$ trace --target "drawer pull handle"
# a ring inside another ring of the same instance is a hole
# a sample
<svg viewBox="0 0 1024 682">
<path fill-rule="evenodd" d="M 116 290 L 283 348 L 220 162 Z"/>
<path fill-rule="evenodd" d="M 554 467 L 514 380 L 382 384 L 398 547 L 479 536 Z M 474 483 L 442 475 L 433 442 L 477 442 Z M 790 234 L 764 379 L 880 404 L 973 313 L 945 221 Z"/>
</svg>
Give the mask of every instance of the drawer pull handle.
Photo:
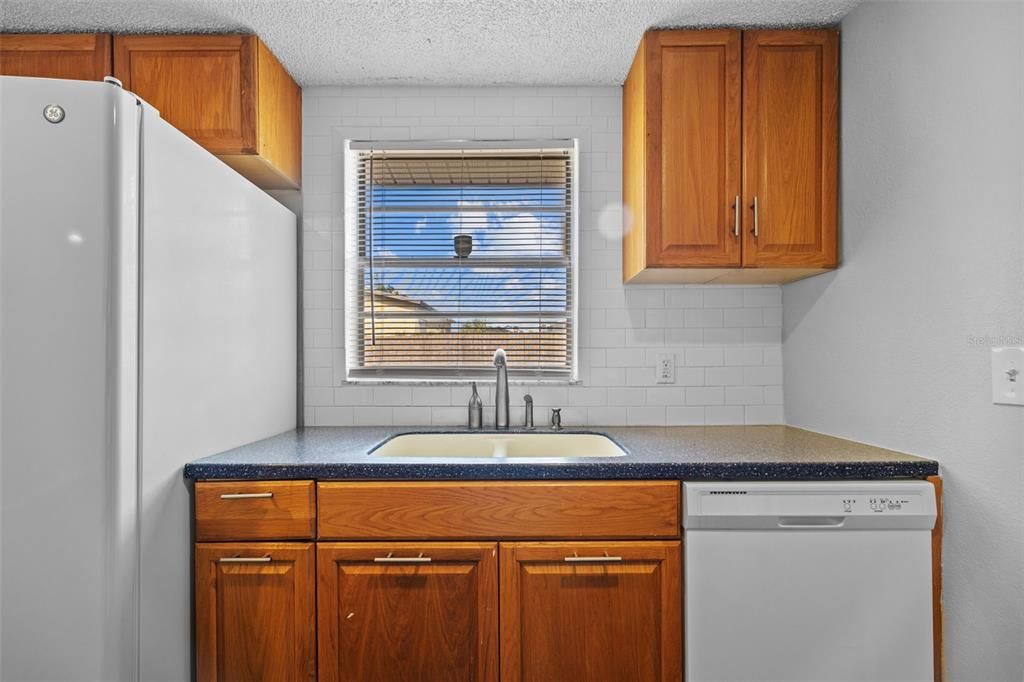
<svg viewBox="0 0 1024 682">
<path fill-rule="evenodd" d="M 218 563 L 268 563 L 272 561 L 272 557 L 268 555 L 261 557 L 223 557 L 218 559 Z"/>
<path fill-rule="evenodd" d="M 570 563 L 603 562 L 620 562 L 624 560 L 621 556 L 609 556 L 606 551 L 603 556 L 579 556 L 578 553 L 574 552 L 573 556 L 564 557 L 564 561 Z"/>
<path fill-rule="evenodd" d="M 394 557 L 392 552 L 389 552 L 385 557 L 376 557 L 372 560 L 376 563 L 394 563 L 398 564 L 407 563 L 429 563 L 433 560 L 429 557 L 424 557 L 421 551 L 417 557 Z"/>
<path fill-rule="evenodd" d="M 270 498 L 274 497 L 272 492 L 263 492 L 261 493 L 231 493 L 221 494 L 220 498 L 225 500 L 236 499 L 247 499 Z"/>
</svg>

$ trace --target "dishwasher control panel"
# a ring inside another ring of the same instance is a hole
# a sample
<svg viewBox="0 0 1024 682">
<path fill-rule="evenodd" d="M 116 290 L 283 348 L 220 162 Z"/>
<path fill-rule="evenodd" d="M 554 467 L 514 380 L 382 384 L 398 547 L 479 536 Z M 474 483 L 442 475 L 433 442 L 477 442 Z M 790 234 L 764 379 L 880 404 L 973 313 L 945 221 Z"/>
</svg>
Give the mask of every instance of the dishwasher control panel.
<svg viewBox="0 0 1024 682">
<path fill-rule="evenodd" d="M 847 514 L 861 512 L 867 507 L 872 513 L 901 512 L 907 509 L 916 510 L 915 500 L 904 495 L 896 496 L 883 496 L 857 497 L 853 496 L 845 497 L 841 500 L 842 512 Z"/>
<path fill-rule="evenodd" d="M 816 482 L 756 482 L 684 483 L 684 528 L 826 528 L 862 529 L 871 528 L 921 528 L 933 526 L 936 513 L 935 488 L 929 481 L 908 481 Z"/>
</svg>

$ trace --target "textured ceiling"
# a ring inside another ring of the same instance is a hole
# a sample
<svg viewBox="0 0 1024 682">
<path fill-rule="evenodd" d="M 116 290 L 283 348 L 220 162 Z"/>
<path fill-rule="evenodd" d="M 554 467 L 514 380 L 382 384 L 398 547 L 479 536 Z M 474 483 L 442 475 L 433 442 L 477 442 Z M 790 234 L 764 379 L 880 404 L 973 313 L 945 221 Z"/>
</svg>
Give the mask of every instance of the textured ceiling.
<svg viewBox="0 0 1024 682">
<path fill-rule="evenodd" d="M 604 85 L 622 83 L 641 34 L 649 27 L 690 26 L 753 26 L 827 25 L 838 22 L 860 0 L 118 0 L 0 0 L 0 20 L 4 31 L 223 32 L 254 32 L 261 37 L 301 85 L 482 85 L 499 84 Z"/>
</svg>

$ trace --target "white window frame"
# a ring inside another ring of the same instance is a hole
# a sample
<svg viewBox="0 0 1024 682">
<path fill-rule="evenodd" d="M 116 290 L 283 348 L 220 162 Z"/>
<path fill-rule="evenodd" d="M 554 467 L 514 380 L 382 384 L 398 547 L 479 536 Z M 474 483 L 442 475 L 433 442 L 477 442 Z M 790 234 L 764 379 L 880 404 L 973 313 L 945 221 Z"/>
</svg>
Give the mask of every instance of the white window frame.
<svg viewBox="0 0 1024 682">
<path fill-rule="evenodd" d="M 399 371 L 382 371 L 377 375 L 362 374 L 353 375 L 350 370 L 358 365 L 359 348 L 354 335 L 348 333 L 348 327 L 355 322 L 353 311 L 359 309 L 360 299 L 365 293 L 357 275 L 360 270 L 358 248 L 358 199 L 359 185 L 356 167 L 360 152 L 371 150 L 401 151 L 406 150 L 567 149 L 569 153 L 571 168 L 570 273 L 569 284 L 571 331 L 569 346 L 571 358 L 568 374 L 560 377 L 516 376 L 515 367 L 510 367 L 509 383 L 522 384 L 576 384 L 579 379 L 579 140 L 574 138 L 553 140 L 465 140 L 369 141 L 345 139 L 343 152 L 344 172 L 344 204 L 343 229 L 345 264 L 343 291 L 344 310 L 341 334 L 344 351 L 343 384 L 463 384 L 482 379 L 480 371 L 461 373 L 453 367 L 451 374 L 427 375 L 412 371 L 405 376 Z"/>
</svg>

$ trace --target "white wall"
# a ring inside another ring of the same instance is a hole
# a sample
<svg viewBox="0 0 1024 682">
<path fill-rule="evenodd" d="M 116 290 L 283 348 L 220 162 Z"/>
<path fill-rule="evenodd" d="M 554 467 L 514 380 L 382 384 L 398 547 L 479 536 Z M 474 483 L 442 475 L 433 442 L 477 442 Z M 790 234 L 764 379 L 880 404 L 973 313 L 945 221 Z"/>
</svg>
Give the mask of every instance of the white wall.
<svg viewBox="0 0 1024 682">
<path fill-rule="evenodd" d="M 303 91 L 304 394 L 306 423 L 319 425 L 376 424 L 464 424 L 469 391 L 467 386 L 344 386 L 344 359 L 341 351 L 343 240 L 342 140 L 346 139 L 437 139 L 578 138 L 580 142 L 580 229 L 581 383 L 573 386 L 512 386 L 511 397 L 516 408 L 527 390 L 535 397 L 538 420 L 545 419 L 548 407 L 562 406 L 565 425 L 776 423 L 782 422 L 781 287 L 622 286 L 618 204 L 621 200 L 621 88 L 485 88 L 316 88 Z M 675 386 L 654 385 L 655 353 L 673 352 L 677 365 Z M 513 409 L 514 423 L 522 417 Z"/>
<path fill-rule="evenodd" d="M 992 405 L 988 346 L 995 340 L 1024 344 L 1024 87 L 1024 3 L 891 3 L 862 4 L 842 23 L 842 197 L 843 265 L 836 273 L 784 286 L 785 417 L 790 424 L 936 458 L 946 480 L 945 588 L 947 680 L 1024 680 L 1024 408 Z"/>
</svg>

